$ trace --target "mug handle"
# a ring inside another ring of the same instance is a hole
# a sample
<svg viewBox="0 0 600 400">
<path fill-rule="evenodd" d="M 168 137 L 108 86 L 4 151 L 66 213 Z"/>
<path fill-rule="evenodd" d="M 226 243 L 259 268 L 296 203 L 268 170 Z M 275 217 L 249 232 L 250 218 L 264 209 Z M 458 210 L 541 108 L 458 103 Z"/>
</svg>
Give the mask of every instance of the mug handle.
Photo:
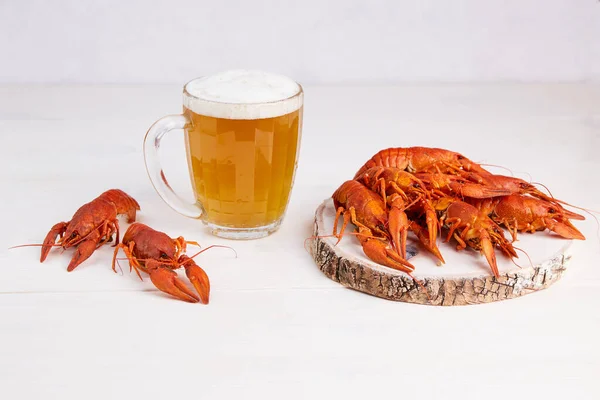
<svg viewBox="0 0 600 400">
<path fill-rule="evenodd" d="M 189 203 L 176 194 L 170 186 L 164 174 L 160 161 L 158 151 L 162 140 L 165 134 L 175 129 L 184 129 L 186 125 L 190 123 L 189 119 L 184 115 L 170 115 L 162 118 L 157 121 L 151 126 L 146 134 L 144 141 L 144 158 L 147 171 L 150 179 L 156 191 L 165 203 L 176 211 L 185 216 L 192 218 L 200 218 L 203 212 L 202 208 L 196 204 Z"/>
</svg>

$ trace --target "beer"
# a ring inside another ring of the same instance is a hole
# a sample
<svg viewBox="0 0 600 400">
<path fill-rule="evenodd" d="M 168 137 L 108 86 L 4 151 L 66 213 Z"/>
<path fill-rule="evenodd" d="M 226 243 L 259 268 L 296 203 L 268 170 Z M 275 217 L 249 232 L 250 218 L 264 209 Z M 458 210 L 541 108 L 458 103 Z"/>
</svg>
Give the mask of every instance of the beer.
<svg viewBox="0 0 600 400">
<path fill-rule="evenodd" d="M 290 79 L 276 75 L 247 71 L 232 71 L 187 83 L 184 93 L 184 114 L 188 121 L 185 130 L 186 149 L 191 180 L 197 203 L 203 210 L 202 219 L 217 229 L 250 230 L 261 228 L 266 232 L 274 231 L 281 221 L 287 207 L 296 169 L 302 125 L 303 100 L 301 87 Z"/>
</svg>

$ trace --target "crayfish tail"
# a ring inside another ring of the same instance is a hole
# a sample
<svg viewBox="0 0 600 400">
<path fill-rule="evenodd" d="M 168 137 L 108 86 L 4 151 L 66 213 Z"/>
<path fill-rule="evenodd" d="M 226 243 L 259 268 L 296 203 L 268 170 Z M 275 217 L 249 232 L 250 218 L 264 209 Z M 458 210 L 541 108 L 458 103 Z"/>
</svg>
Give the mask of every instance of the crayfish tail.
<svg viewBox="0 0 600 400">
<path fill-rule="evenodd" d="M 136 218 L 136 211 L 140 209 L 139 203 L 132 197 L 126 193 L 119 189 L 111 189 L 98 196 L 101 198 L 114 204 L 117 210 L 117 214 L 126 214 L 128 218 L 128 223 L 134 222 Z"/>
</svg>

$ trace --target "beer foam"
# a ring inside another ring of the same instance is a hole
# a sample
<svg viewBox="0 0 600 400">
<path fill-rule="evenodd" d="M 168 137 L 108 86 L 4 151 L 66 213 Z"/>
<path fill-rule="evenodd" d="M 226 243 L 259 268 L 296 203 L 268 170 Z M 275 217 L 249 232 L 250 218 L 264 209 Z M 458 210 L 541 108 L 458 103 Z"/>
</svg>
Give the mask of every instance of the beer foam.
<svg viewBox="0 0 600 400">
<path fill-rule="evenodd" d="M 197 114 L 228 119 L 257 119 L 270 118 L 291 113 L 299 109 L 303 104 L 303 94 L 296 96 L 301 90 L 300 86 L 290 78 L 280 75 L 258 71 L 244 70 L 232 70 L 193 80 L 186 84 L 184 90 L 184 106 Z"/>
</svg>

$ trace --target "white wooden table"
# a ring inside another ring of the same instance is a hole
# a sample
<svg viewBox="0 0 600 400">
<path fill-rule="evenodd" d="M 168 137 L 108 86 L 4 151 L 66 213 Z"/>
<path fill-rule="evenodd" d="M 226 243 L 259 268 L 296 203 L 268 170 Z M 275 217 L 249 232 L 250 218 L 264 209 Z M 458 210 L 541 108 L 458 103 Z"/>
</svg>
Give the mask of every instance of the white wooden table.
<svg viewBox="0 0 600 400">
<path fill-rule="evenodd" d="M 299 168 L 287 216 L 279 232 L 263 240 L 233 243 L 209 236 L 199 222 L 180 216 L 165 205 L 154 192 L 143 165 L 142 140 L 147 128 L 160 116 L 181 111 L 180 86 L 0 86 L 0 147 L 2 196 L 0 243 L 0 398 L 106 399 L 111 398 L 258 398 L 291 399 L 314 398 L 484 398 L 489 399 L 561 397 L 583 399 L 600 399 L 600 293 L 599 238 L 593 218 L 577 225 L 589 240 L 576 243 L 571 265 L 563 279 L 550 289 L 514 300 L 479 306 L 440 308 L 389 302 L 346 289 L 323 277 L 302 245 L 312 230 L 314 208 L 376 151 L 384 147 L 424 145 L 454 149 L 476 160 L 509 167 L 520 176 L 546 183 L 557 197 L 585 207 L 600 209 L 600 85 L 515 85 L 367 87 L 307 87 L 304 132 Z M 40 242 L 53 224 L 69 218 L 80 205 L 113 186 L 125 190 L 141 202 L 139 220 L 174 235 L 209 244 L 229 244 L 239 252 L 236 260 L 225 250 L 204 253 L 198 260 L 210 276 L 213 290 L 209 307 L 173 300 L 125 269 L 122 275 L 110 270 L 111 247 L 103 247 L 71 274 L 65 270 L 72 253 L 53 250 L 44 264 L 39 264 L 39 248 L 6 249 L 12 245 Z M 189 194 L 182 135 L 176 135 L 166 146 L 166 171 L 175 186 Z"/>
</svg>

